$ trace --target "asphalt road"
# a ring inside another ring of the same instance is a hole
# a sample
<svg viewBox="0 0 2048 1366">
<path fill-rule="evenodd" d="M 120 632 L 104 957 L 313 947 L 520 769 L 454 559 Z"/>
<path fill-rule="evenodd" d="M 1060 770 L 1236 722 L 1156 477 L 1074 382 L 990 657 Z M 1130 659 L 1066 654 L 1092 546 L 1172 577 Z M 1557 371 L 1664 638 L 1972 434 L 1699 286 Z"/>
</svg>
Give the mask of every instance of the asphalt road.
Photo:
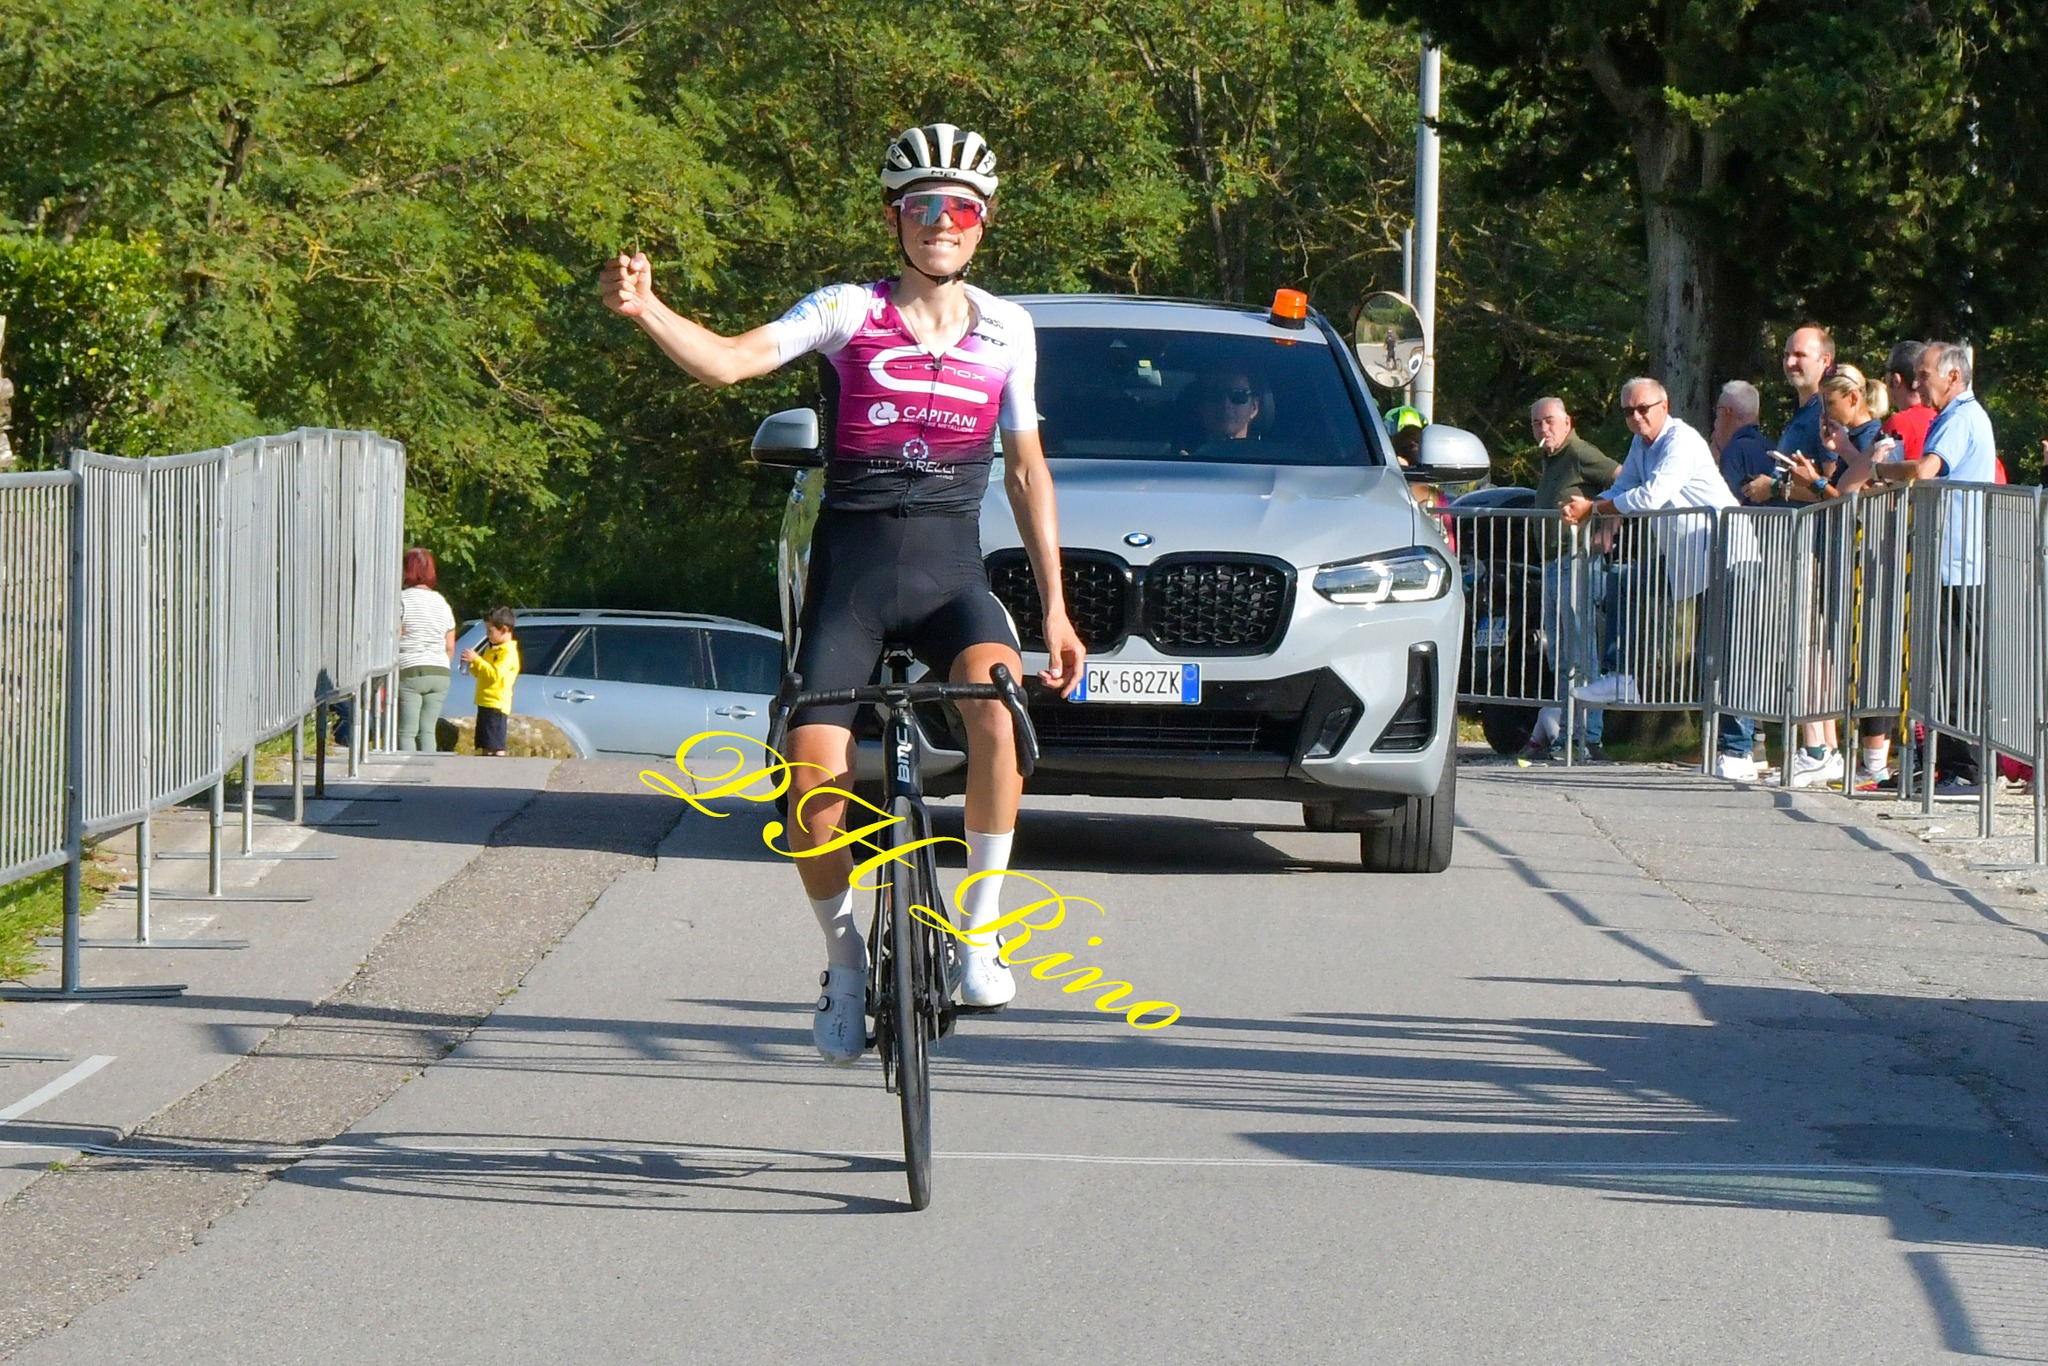
<svg viewBox="0 0 2048 1366">
<path fill-rule="evenodd" d="M 1297 809 L 1265 804 L 1054 802 L 1028 813 L 1017 862 L 1104 911 L 1039 937 L 1184 1010 L 1171 1028 L 1143 1032 L 1037 982 L 1003 1015 L 967 1021 L 935 1058 L 935 1206 L 905 1212 L 896 1111 L 873 1061 L 835 1071 L 814 1057 L 806 1007 L 821 955 L 792 870 L 761 848 L 758 810 L 681 821 L 652 871 L 626 871 L 478 1032 L 319 1154 L 292 1166 L 188 1249 L 14 1358 L 19 1363 L 829 1361 L 1899 1362 L 2048 1359 L 2048 1113 L 2038 1080 L 2048 974 L 2048 918 L 2013 914 L 1934 877 L 1902 839 L 1861 829 L 1845 807 L 1644 770 L 1583 777 L 1467 770 L 1457 865 L 1441 878 L 1372 878 L 1354 871 L 1356 838 L 1301 831 Z"/>
</svg>

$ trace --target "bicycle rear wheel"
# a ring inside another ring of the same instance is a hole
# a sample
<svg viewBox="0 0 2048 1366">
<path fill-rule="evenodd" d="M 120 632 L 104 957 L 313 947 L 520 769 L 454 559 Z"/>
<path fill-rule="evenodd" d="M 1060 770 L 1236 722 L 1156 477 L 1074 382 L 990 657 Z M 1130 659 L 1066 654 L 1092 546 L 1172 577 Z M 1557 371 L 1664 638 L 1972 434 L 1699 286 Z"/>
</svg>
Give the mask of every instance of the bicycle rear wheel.
<svg viewBox="0 0 2048 1366">
<path fill-rule="evenodd" d="M 891 976 L 896 1073 L 904 1139 L 906 1172 L 911 1208 L 921 1210 L 929 1206 L 931 1194 L 929 1046 L 925 1004 L 931 993 L 931 930 L 910 913 L 911 904 L 934 905 L 933 889 L 923 886 L 925 876 L 916 862 L 890 865 L 890 917 L 893 958 Z M 897 798 L 890 813 L 899 817 L 898 830 L 913 830 L 916 824 L 909 799 Z"/>
</svg>

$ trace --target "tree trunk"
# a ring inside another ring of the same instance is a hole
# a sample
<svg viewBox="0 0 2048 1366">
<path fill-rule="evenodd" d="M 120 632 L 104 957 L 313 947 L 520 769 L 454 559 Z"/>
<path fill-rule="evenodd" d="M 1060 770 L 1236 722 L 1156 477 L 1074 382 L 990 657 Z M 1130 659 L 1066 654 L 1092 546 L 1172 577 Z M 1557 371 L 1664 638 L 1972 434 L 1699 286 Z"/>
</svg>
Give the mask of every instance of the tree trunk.
<svg viewBox="0 0 2048 1366">
<path fill-rule="evenodd" d="M 1672 412 L 1704 430 L 1710 425 L 1715 253 L 1691 201 L 1717 188 L 1727 156 L 1713 129 L 1702 130 L 1666 106 L 1660 85 L 1637 86 L 1625 79 L 1604 37 L 1594 36 L 1580 59 L 1596 86 L 1626 122 L 1637 161 L 1638 193 L 1645 221 L 1648 274 L 1647 330 L 1653 373 L 1669 390 Z M 1682 86 L 1678 72 L 1665 71 L 1665 85 Z"/>
<path fill-rule="evenodd" d="M 1645 222 L 1648 271 L 1647 331 L 1653 371 L 1668 387 L 1672 412 L 1703 431 L 1712 423 L 1711 374 L 1715 262 L 1698 218 L 1680 200 L 1697 186 L 1704 189 L 1716 173 L 1711 161 L 1718 159 L 1694 128 L 1659 109 L 1635 133 L 1640 198 Z"/>
</svg>

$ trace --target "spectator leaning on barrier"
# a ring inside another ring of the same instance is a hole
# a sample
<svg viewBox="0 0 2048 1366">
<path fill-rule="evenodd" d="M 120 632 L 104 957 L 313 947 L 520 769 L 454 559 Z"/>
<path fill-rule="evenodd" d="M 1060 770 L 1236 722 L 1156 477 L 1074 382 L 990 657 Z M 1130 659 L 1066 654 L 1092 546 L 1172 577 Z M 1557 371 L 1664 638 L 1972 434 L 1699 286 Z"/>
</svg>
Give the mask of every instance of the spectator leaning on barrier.
<svg viewBox="0 0 2048 1366">
<path fill-rule="evenodd" d="M 1596 513 L 1642 512 L 1663 508 L 1727 508 L 1737 505 L 1706 440 L 1694 429 L 1670 413 L 1668 394 L 1661 382 L 1648 377 L 1629 380 L 1621 390 L 1621 407 L 1633 439 L 1616 481 L 1598 501 L 1574 497 L 1563 509 L 1566 520 L 1578 525 Z M 1688 524 L 1666 537 L 1661 549 L 1673 599 L 1694 599 L 1706 590 L 1712 534 L 1708 527 Z M 1754 781 L 1759 771 L 1754 756 L 1754 726 L 1748 719 L 1721 714 L 1717 737 L 1718 753 L 1713 770 L 1715 776 Z M 1574 690 L 1575 696 L 1590 704 L 1640 702 L 1641 696 L 1633 676 L 1617 671 Z"/>
<path fill-rule="evenodd" d="M 1885 382 L 1891 413 L 1883 422 L 1883 430 L 1901 444 L 1905 459 L 1916 462 L 1923 455 L 1926 435 L 1935 415 L 1933 410 L 1920 396 L 1916 387 L 1917 366 L 1925 347 L 1920 341 L 1908 340 L 1896 343 L 1887 356 Z"/>
<path fill-rule="evenodd" d="M 405 751 L 435 750 L 436 726 L 449 692 L 457 625 L 451 607 L 437 589 L 437 565 L 431 551 L 417 546 L 404 553 L 398 659 L 399 681 L 398 750 Z"/>
<path fill-rule="evenodd" d="M 1770 446 L 1759 427 L 1760 395 L 1755 385 L 1739 379 L 1724 384 L 1716 404 L 1711 440 L 1724 478 L 1732 493 L 1743 502 L 1768 503 L 1773 501 L 1768 486 L 1779 470 L 1770 457 Z"/>
<path fill-rule="evenodd" d="M 1810 325 L 1798 328 L 1788 337 L 1783 354 L 1783 370 L 1798 405 L 1792 418 L 1780 435 L 1776 449 L 1785 454 L 1803 454 L 1818 462 L 1825 458 L 1819 435 L 1823 414 L 1818 392 L 1822 377 L 1835 360 L 1835 342 L 1825 329 Z"/>
<path fill-rule="evenodd" d="M 1546 460 L 1536 486 L 1536 507 L 1545 510 L 1562 507 L 1572 498 L 1595 498 L 1613 482 L 1620 466 L 1577 432 L 1568 410 L 1560 397 L 1542 397 L 1530 409 L 1531 432 Z M 1599 613 L 1590 610 L 1574 613 L 1572 636 L 1575 646 L 1572 670 L 1589 676 L 1600 673 L 1607 661 Z M 1562 727 L 1561 707 L 1543 707 L 1520 762 L 1531 763 L 1549 759 Z M 1576 757 L 1603 760 L 1604 713 L 1592 708 L 1585 712 Z M 1587 605 L 1607 604 L 1610 579 L 1608 561 L 1597 552 L 1588 556 L 1585 589 Z M 1553 560 L 1544 567 L 1542 621 L 1554 637 L 1553 623 L 1559 622 L 1561 564 Z M 1558 663 L 1553 645 L 1553 666 Z"/>
<path fill-rule="evenodd" d="M 1936 415 L 1928 430 L 1923 454 L 1916 460 L 1877 461 L 1872 476 L 1882 484 L 1944 479 L 1959 483 L 1991 484 L 1998 481 L 1999 470 L 1992 422 L 1972 390 L 1973 366 L 1968 348 L 1958 343 L 1929 342 L 1916 365 L 1916 389 Z M 1941 615 L 1951 669 L 1967 668 L 1976 636 L 1975 605 L 1982 578 L 1983 496 L 1959 492 L 1944 497 Z M 1952 742 L 1939 747 L 1937 791 L 1964 793 L 1975 791 L 1982 777 L 1976 755 L 1965 743 Z M 1958 677 L 1941 680 L 1953 697 L 1971 685 Z"/>
<path fill-rule="evenodd" d="M 1821 392 L 1826 414 L 1822 442 L 1837 464 L 1830 473 L 1800 455 L 1781 476 L 1795 502 L 1832 501 L 1861 488 L 1873 481 L 1874 462 L 1900 443 L 1898 436 L 1886 442 L 1882 420 L 1890 407 L 1891 386 L 1868 379 L 1853 365 L 1832 366 L 1823 380 Z M 1898 718 L 1867 717 L 1859 724 L 1861 761 L 1856 780 L 1860 790 L 1870 790 L 1889 780 L 1889 740 Z M 1794 786 L 1838 778 L 1841 758 L 1829 755 L 1835 744 L 1832 722 L 1820 727 L 1804 727 L 1806 755 L 1795 759 Z"/>
</svg>

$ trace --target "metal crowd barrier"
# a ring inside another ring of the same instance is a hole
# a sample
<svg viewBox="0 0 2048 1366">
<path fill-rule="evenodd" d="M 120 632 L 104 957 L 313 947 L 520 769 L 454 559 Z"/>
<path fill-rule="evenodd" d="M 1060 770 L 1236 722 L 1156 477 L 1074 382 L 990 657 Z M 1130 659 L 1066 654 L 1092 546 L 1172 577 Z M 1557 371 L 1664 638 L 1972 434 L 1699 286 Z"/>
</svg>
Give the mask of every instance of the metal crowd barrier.
<svg viewBox="0 0 2048 1366">
<path fill-rule="evenodd" d="M 1700 714 L 1704 760 L 1711 762 L 1720 716 L 1746 717 L 1779 729 L 1784 784 L 1800 726 L 1834 723 L 1851 796 L 1861 727 L 1896 733 L 1900 792 L 1933 809 L 1932 763 L 1916 762 L 1915 731 L 1930 735 L 1930 754 L 1958 745 L 1974 749 L 1982 779 L 1978 799 L 1981 836 L 1991 836 L 1998 757 L 2011 756 L 2034 768 L 2034 860 L 2048 864 L 2048 807 L 2043 776 L 2048 749 L 2048 502 L 2036 488 L 1925 482 L 1795 508 L 1675 509 L 1598 519 L 1573 529 L 1552 510 L 1439 508 L 1468 586 L 1468 613 L 1458 702 L 1484 709 L 1556 709 L 1568 765 L 1583 713 L 1590 708 L 1695 711 Z M 1600 700 L 1575 698 L 1573 688 L 1603 678 Z"/>
<path fill-rule="evenodd" d="M 60 987 L 0 989 L 0 999 L 163 996 L 183 989 L 163 986 L 81 987 L 78 901 L 85 840 L 119 829 L 138 830 L 137 938 L 111 943 L 149 945 L 151 815 L 211 788 L 208 893 L 153 893 L 157 899 L 293 901 L 287 896 L 232 897 L 221 886 L 223 802 L 226 774 L 242 765 L 242 857 L 252 856 L 255 747 L 287 731 L 293 738 L 293 816 L 303 818 L 302 724 L 308 713 L 322 715 L 317 761 L 324 789 L 325 709 L 340 699 L 354 704 L 349 771 L 372 742 L 388 747 L 398 631 L 404 472 L 403 447 L 369 433 L 306 429 L 224 448 L 146 460 L 77 452 L 68 471 L 0 475 L 0 756 L 0 884 L 60 865 L 67 867 Z M 239 942 L 181 940 L 158 947 L 226 947 Z"/>
</svg>

